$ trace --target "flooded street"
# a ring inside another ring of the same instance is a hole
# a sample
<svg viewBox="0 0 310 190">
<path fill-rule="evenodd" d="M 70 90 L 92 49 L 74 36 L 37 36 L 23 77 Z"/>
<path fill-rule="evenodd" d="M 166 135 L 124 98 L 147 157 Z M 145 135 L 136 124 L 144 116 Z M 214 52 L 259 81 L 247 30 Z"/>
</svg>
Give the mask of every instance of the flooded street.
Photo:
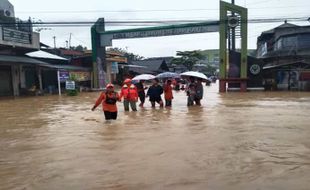
<svg viewBox="0 0 310 190">
<path fill-rule="evenodd" d="M 116 190 L 173 189 L 177 190 L 202 189 L 230 190 L 253 189 L 305 190 L 310 188 L 310 94 L 303 92 L 260 92 L 219 94 L 216 84 L 205 88 L 205 96 L 202 103 L 203 107 L 187 108 L 185 92 L 176 93 L 172 109 L 151 109 L 148 101 L 145 109 L 137 112 L 124 113 L 122 105 L 119 103 L 119 119 L 111 123 L 106 123 L 100 106 L 94 113 L 90 110 L 99 93 L 83 93 L 77 97 L 55 96 L 35 97 L 0 100 L 0 190 L 52 190 L 56 189 L 75 190 L 97 190 L 107 189 Z"/>
</svg>

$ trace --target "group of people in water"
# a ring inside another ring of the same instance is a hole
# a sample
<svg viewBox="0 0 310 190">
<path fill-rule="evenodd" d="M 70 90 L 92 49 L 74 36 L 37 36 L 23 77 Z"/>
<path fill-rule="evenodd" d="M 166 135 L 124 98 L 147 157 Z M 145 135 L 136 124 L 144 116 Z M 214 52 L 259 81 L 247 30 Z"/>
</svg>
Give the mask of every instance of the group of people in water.
<svg viewBox="0 0 310 190">
<path fill-rule="evenodd" d="M 159 81 L 156 77 L 152 82 L 152 84 L 149 88 L 145 87 L 143 79 L 134 85 L 131 79 L 125 79 L 122 87 L 121 88 L 120 93 L 116 92 L 113 84 L 108 84 L 105 91 L 101 93 L 91 110 L 94 111 L 101 103 L 106 120 L 116 120 L 118 115 L 117 102 L 123 100 L 124 110 L 127 111 L 131 110 L 133 111 L 137 111 L 137 103 L 140 98 L 140 102 L 139 107 L 143 108 L 145 103 L 145 99 L 149 98 L 152 108 L 155 108 L 156 104 L 159 104 L 159 107 L 163 108 L 165 103 L 165 108 L 166 107 L 171 107 L 173 98 L 173 88 L 177 85 L 170 79 L 166 80 L 162 87 L 159 82 Z M 187 92 L 187 106 L 192 106 L 195 104 L 201 106 L 201 100 L 203 97 L 203 90 L 202 79 L 190 77 L 188 82 L 186 88 L 182 88 Z M 165 102 L 162 99 L 162 94 L 164 94 L 164 98 Z M 147 90 L 147 93 L 144 91 Z"/>
</svg>

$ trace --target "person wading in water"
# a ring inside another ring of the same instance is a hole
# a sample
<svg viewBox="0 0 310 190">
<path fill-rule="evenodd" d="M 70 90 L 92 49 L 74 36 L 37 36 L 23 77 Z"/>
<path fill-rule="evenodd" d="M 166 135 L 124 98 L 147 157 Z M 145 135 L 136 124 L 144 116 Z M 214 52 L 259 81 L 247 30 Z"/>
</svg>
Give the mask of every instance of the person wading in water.
<svg viewBox="0 0 310 190">
<path fill-rule="evenodd" d="M 149 101 L 151 102 L 152 108 L 155 108 L 155 104 L 156 102 L 161 106 L 159 107 L 163 107 L 163 102 L 161 96 L 162 93 L 163 95 L 163 90 L 162 86 L 159 85 L 159 83 L 158 79 L 154 79 L 153 81 L 153 85 L 149 87 L 147 94 L 147 97 L 149 97 Z"/>
<path fill-rule="evenodd" d="M 118 112 L 116 102 L 121 100 L 117 92 L 114 91 L 114 87 L 112 84 L 108 84 L 106 87 L 106 92 L 102 92 L 97 100 L 91 110 L 94 111 L 102 102 L 102 108 L 104 112 L 105 118 L 107 120 L 116 120 Z"/>
<path fill-rule="evenodd" d="M 122 88 L 121 87 L 120 97 L 121 99 L 124 98 L 124 109 L 125 111 L 129 111 L 129 104 L 131 108 L 132 110 L 133 111 L 137 111 L 136 103 L 138 100 L 138 94 L 136 86 L 133 84 L 132 83 L 131 79 L 126 79 Z"/>
</svg>

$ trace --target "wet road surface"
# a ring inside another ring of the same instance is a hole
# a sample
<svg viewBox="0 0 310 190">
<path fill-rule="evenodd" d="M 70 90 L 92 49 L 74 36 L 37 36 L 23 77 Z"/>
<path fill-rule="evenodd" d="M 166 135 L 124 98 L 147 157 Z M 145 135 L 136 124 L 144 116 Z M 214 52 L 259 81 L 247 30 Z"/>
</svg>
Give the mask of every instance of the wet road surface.
<svg viewBox="0 0 310 190">
<path fill-rule="evenodd" d="M 203 102 L 203 107 L 195 107 L 188 109 L 186 105 L 186 95 L 182 92 L 176 94 L 172 109 L 151 109 L 148 101 L 145 109 L 137 112 L 124 113 L 122 105 L 119 105 L 119 119 L 111 123 L 105 123 L 101 110 L 89 111 L 99 93 L 84 93 L 76 97 L 67 97 L 49 96 L 0 100 L 0 190 L 26 190 L 30 189 L 45 190 L 63 189 L 70 190 L 100 190 L 105 189 L 118 190 L 171 189 L 176 190 L 203 189 L 230 190 L 251 189 L 310 190 L 310 93 L 292 92 L 259 92 L 218 94 L 216 85 L 204 88 L 206 92 Z"/>
</svg>

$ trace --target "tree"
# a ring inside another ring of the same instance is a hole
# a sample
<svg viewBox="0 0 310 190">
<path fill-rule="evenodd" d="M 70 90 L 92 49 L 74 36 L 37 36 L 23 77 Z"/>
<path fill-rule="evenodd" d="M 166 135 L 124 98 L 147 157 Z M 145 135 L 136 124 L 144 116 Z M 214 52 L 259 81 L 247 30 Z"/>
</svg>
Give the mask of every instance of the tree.
<svg viewBox="0 0 310 190">
<path fill-rule="evenodd" d="M 176 55 L 180 57 L 175 58 L 172 60 L 172 64 L 180 65 L 184 65 L 188 70 L 192 70 L 194 65 L 197 63 L 199 62 L 197 61 L 204 60 L 206 58 L 205 55 L 202 54 L 200 50 L 196 50 L 192 51 L 177 51 L 177 53 Z"/>
<path fill-rule="evenodd" d="M 144 58 L 144 57 L 127 51 L 127 50 L 120 48 L 116 47 L 114 48 L 109 48 L 108 51 L 113 51 L 124 55 L 128 60 L 128 62 L 139 60 L 145 59 Z"/>
<path fill-rule="evenodd" d="M 214 75 L 216 72 L 217 68 L 209 64 L 207 64 L 206 67 L 205 66 L 202 70 L 202 72 L 209 76 Z"/>
<path fill-rule="evenodd" d="M 88 50 L 87 49 L 87 47 L 83 47 L 82 45 L 78 45 L 78 46 L 75 47 L 75 46 L 70 47 L 71 50 L 82 51 Z"/>
</svg>

